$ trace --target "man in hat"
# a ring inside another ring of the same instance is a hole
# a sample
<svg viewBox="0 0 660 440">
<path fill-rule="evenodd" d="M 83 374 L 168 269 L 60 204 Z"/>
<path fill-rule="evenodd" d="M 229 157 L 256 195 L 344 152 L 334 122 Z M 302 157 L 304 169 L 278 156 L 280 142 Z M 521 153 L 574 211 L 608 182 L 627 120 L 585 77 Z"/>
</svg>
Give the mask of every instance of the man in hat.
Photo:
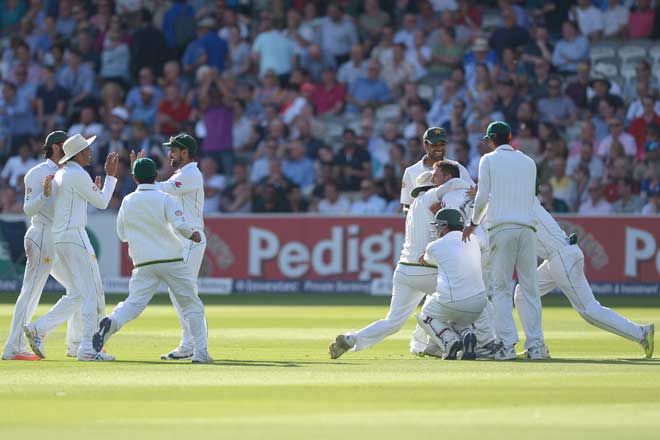
<svg viewBox="0 0 660 440">
<path fill-rule="evenodd" d="M 87 221 L 87 206 L 88 202 L 98 209 L 106 209 L 115 190 L 118 159 L 117 153 L 108 154 L 105 164 L 106 181 L 101 190 L 101 179 L 97 176 L 95 183 L 83 167 L 90 166 L 92 159 L 91 144 L 96 138 L 85 139 L 82 135 L 78 134 L 67 139 L 63 145 L 63 156 L 58 163 L 62 166 L 53 177 L 54 211 L 52 231 L 56 254 L 62 274 L 62 282 L 67 292 L 47 314 L 24 327 L 24 332 L 33 351 L 42 359 L 46 357 L 44 343 L 45 339 L 49 333 L 72 316 L 76 310 L 81 309 L 82 325 L 82 335 L 76 359 L 82 361 L 106 361 L 115 359 L 106 353 L 93 351 L 92 337 L 100 319 L 105 313 L 105 301 L 100 273 L 95 253 L 85 229 Z"/>
<path fill-rule="evenodd" d="M 193 137 L 185 133 L 181 133 L 171 138 L 162 145 L 170 149 L 169 156 L 171 166 L 176 167 L 177 171 L 166 181 L 154 183 L 158 189 L 173 196 L 182 206 L 184 215 L 193 229 L 200 232 L 201 238 L 200 242 L 183 241 L 184 253 L 184 263 L 188 265 L 196 284 L 206 247 L 206 238 L 204 232 L 203 207 L 204 203 L 204 183 L 202 174 L 195 159 L 199 146 Z M 180 320 L 182 328 L 182 338 L 178 347 L 168 353 L 161 356 L 162 360 L 183 360 L 192 359 L 194 352 L 194 344 L 192 332 L 181 307 L 171 289 L 169 294 Z M 131 163 L 137 158 L 133 151 L 131 157 Z M 143 157 L 143 151 L 138 156 Z"/>
<path fill-rule="evenodd" d="M 207 350 L 207 333 L 204 307 L 198 295 L 194 277 L 189 266 L 184 263 L 184 247 L 174 231 L 185 240 L 199 243 L 202 237 L 200 232 L 194 230 L 186 221 L 182 206 L 173 197 L 158 190 L 154 183 L 157 175 L 156 163 L 148 158 L 139 158 L 133 164 L 132 171 L 133 177 L 138 186 L 137 190 L 124 198 L 117 219 L 117 232 L 121 241 L 128 243 L 129 251 L 134 267 L 129 285 L 129 297 L 124 301 L 119 303 L 108 317 L 101 320 L 98 331 L 93 338 L 94 349 L 100 352 L 110 336 L 142 313 L 161 282 L 165 283 L 181 307 L 186 321 L 191 329 L 194 342 L 193 363 L 209 363 L 213 361 Z"/>
<path fill-rule="evenodd" d="M 492 299 L 495 311 L 495 326 L 497 335 L 503 345 L 495 356 L 498 361 L 516 359 L 515 345 L 519 340 L 512 312 L 512 299 L 511 282 L 515 268 L 524 293 L 529 304 L 529 320 L 523 328 L 526 335 L 525 347 L 531 359 L 543 359 L 549 357 L 544 341 L 541 320 L 541 305 L 536 272 L 536 244 L 535 240 L 536 220 L 533 214 L 536 188 L 536 165 L 532 159 L 511 147 L 511 128 L 506 122 L 496 121 L 490 124 L 484 137 L 492 151 L 482 157 L 479 167 L 479 182 L 470 223 L 463 231 L 463 240 L 467 241 L 488 212 L 486 227 L 489 235 L 491 261 Z"/>
<path fill-rule="evenodd" d="M 408 167 L 404 170 L 400 200 L 403 207 L 403 211 L 407 212 L 409 207 L 413 201 L 411 194 L 418 176 L 427 171 L 431 171 L 434 164 L 445 159 L 445 154 L 448 138 L 445 129 L 438 127 L 431 127 L 425 131 L 423 138 L 423 142 L 426 155 L 416 163 Z M 459 167 L 461 178 L 474 185 L 474 183 L 465 167 L 457 162 L 453 162 Z"/>
<path fill-rule="evenodd" d="M 437 229 L 438 239 L 429 244 L 421 260 L 422 263 L 433 264 L 441 268 L 437 274 L 437 285 L 434 293 L 425 303 L 420 314 L 416 315 L 417 323 L 428 335 L 431 341 L 435 342 L 444 352 L 443 359 L 455 360 L 459 351 L 463 351 L 462 359 L 475 360 L 477 339 L 472 329 L 474 323 L 482 313 L 487 303 L 487 298 L 481 270 L 481 252 L 478 238 L 462 243 L 462 233 L 464 225 L 463 216 L 459 210 L 451 208 L 444 208 L 437 212 L 433 224 Z"/>
<path fill-rule="evenodd" d="M 2 360 L 40 360 L 39 356 L 28 350 L 28 344 L 23 332 L 23 327 L 30 322 L 34 314 L 49 274 L 61 283 L 64 278 L 58 265 L 54 265 L 55 255 L 52 233 L 52 225 L 54 210 L 53 199 L 50 195 L 50 180 L 58 170 L 58 162 L 63 156 L 62 146 L 68 136 L 64 131 L 54 131 L 47 136 L 44 147 L 44 155 L 46 160 L 30 169 L 24 178 L 25 188 L 24 212 L 32 221 L 24 239 L 24 245 L 27 258 L 21 291 L 17 300 L 8 338 L 3 351 Z M 67 326 L 67 355 L 76 357 L 80 338 L 80 314 L 77 310 Z"/>
<path fill-rule="evenodd" d="M 455 179 L 443 185 L 438 186 L 442 171 L 438 163 L 435 163 L 432 170 L 418 176 L 416 185 L 412 192 L 413 201 L 406 217 L 406 221 L 404 243 L 400 258 L 393 275 L 393 288 L 390 309 L 386 317 L 354 333 L 339 334 L 329 346 L 329 354 L 332 359 L 337 359 L 350 349 L 357 351 L 368 348 L 400 330 L 424 296 L 433 292 L 438 266 L 418 262 L 419 258 L 423 253 L 431 238 L 429 225 L 433 218 L 432 208 L 437 209 L 443 195 L 454 188 L 461 179 Z M 436 355 L 432 351 L 417 354 Z"/>
</svg>

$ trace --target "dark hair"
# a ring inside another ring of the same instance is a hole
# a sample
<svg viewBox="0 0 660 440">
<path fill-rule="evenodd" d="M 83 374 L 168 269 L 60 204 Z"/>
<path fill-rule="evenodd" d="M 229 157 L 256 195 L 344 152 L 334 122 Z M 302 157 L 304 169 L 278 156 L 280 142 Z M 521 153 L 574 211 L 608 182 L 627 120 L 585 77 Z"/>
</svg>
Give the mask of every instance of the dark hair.
<svg viewBox="0 0 660 440">
<path fill-rule="evenodd" d="M 52 145 L 48 145 L 50 146 L 44 146 L 44 156 L 46 159 L 50 159 L 53 155 L 53 149 Z"/>
<path fill-rule="evenodd" d="M 490 138 L 496 146 L 504 145 L 509 143 L 509 139 L 510 133 L 506 134 L 492 134 L 491 133 Z"/>
<path fill-rule="evenodd" d="M 452 178 L 458 178 L 460 175 L 460 171 L 457 165 L 451 162 L 445 160 L 441 160 L 443 161 L 438 162 L 435 166 L 440 169 L 443 174 L 448 174 L 452 176 Z"/>
<path fill-rule="evenodd" d="M 447 225 L 448 230 L 451 231 L 463 231 L 464 227 L 463 226 L 455 225 Z"/>
<path fill-rule="evenodd" d="M 153 177 L 146 177 L 142 179 L 135 178 L 138 182 L 140 184 L 152 184 L 155 182 L 156 176 L 151 176 Z"/>
<path fill-rule="evenodd" d="M 151 11 L 147 8 L 142 7 L 140 11 L 141 20 L 145 23 L 151 23 L 153 19 L 153 16 L 151 12 Z"/>
</svg>

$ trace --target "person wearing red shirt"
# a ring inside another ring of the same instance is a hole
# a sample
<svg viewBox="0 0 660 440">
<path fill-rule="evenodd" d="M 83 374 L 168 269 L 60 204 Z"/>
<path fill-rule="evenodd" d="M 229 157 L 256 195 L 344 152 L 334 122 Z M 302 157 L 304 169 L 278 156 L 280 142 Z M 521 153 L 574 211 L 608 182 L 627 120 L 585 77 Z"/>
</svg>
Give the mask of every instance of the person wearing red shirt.
<svg viewBox="0 0 660 440">
<path fill-rule="evenodd" d="M 185 101 L 177 84 L 170 84 L 165 87 L 164 99 L 159 104 L 156 121 L 156 133 L 169 137 L 175 135 L 184 130 L 184 124 L 189 118 L 191 110 L 190 106 Z"/>
<path fill-rule="evenodd" d="M 643 112 L 642 116 L 632 120 L 628 131 L 635 139 L 637 147 L 637 151 L 636 158 L 639 160 L 643 160 L 645 155 L 645 143 L 646 127 L 652 124 L 660 125 L 660 116 L 656 113 L 654 108 L 655 104 L 655 100 L 652 96 L 649 95 L 642 97 L 642 104 Z"/>
<path fill-rule="evenodd" d="M 655 11 L 651 6 L 651 0 L 638 0 L 638 6 L 631 11 L 629 19 L 629 38 L 646 38 L 650 36 L 653 30 L 653 26 L 655 19 Z"/>
<path fill-rule="evenodd" d="M 317 114 L 320 115 L 328 113 L 337 115 L 342 111 L 345 102 L 346 92 L 345 86 L 337 82 L 334 70 L 330 69 L 326 69 L 322 72 L 321 79 L 321 84 L 317 86 L 312 96 L 312 101 Z"/>
</svg>

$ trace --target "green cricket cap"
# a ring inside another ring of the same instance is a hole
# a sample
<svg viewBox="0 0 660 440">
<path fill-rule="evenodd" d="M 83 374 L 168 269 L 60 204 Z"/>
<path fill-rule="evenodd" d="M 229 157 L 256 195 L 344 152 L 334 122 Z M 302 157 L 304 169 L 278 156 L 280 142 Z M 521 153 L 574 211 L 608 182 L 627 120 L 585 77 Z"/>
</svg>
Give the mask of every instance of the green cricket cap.
<svg viewBox="0 0 660 440">
<path fill-rule="evenodd" d="M 133 164 L 132 173 L 139 182 L 141 182 L 156 177 L 157 173 L 157 169 L 156 164 L 152 159 L 148 158 L 138 158 Z"/>
<path fill-rule="evenodd" d="M 175 136 L 170 137 L 169 141 L 163 143 L 163 146 L 171 148 L 174 147 L 181 149 L 188 149 L 191 155 L 193 156 L 197 153 L 198 149 L 198 145 L 196 140 L 190 135 L 185 133 L 182 133 Z"/>
<path fill-rule="evenodd" d="M 430 224 L 439 225 L 443 225 L 463 227 L 464 223 L 463 217 L 460 211 L 456 209 L 450 208 L 445 208 L 438 211 L 435 216 L 435 220 Z"/>
<path fill-rule="evenodd" d="M 58 131 L 54 131 L 48 134 L 45 141 L 44 148 L 49 148 L 56 144 L 64 143 L 69 137 L 67 133 L 63 131 L 59 130 Z"/>
<path fill-rule="evenodd" d="M 495 121 L 491 122 L 487 128 L 486 134 L 482 139 L 490 139 L 492 135 L 503 135 L 505 136 L 511 134 L 511 128 L 508 123 L 501 121 Z"/>
<path fill-rule="evenodd" d="M 423 136 L 423 142 L 425 143 L 436 144 L 440 142 L 447 142 L 448 140 L 446 131 L 442 128 L 438 127 L 431 127 L 426 130 Z"/>
</svg>

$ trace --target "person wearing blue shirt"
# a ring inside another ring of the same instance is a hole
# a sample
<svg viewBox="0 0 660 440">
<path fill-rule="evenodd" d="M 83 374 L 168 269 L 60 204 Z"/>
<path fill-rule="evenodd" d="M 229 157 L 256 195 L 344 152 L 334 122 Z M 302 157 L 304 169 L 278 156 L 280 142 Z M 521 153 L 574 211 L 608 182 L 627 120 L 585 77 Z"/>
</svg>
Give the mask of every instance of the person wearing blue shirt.
<svg viewBox="0 0 660 440">
<path fill-rule="evenodd" d="M 173 48 L 177 45 L 175 29 L 177 17 L 182 16 L 194 17 L 194 9 L 189 5 L 187 5 L 185 0 L 176 0 L 172 6 L 167 11 L 164 15 L 162 29 L 169 46 Z"/>
<path fill-rule="evenodd" d="M 285 160 L 282 167 L 283 174 L 301 188 L 303 192 L 308 188 L 312 188 L 315 183 L 315 175 L 314 162 L 310 159 L 306 157 L 306 147 L 299 141 L 293 141 L 289 148 L 289 159 Z"/>
<path fill-rule="evenodd" d="M 573 73 L 577 72 L 577 66 L 580 61 L 588 59 L 589 53 L 589 40 L 584 36 L 579 34 L 574 23 L 570 21 L 564 21 L 562 28 L 562 39 L 558 41 L 553 52 L 552 59 L 552 63 L 561 73 Z"/>
<path fill-rule="evenodd" d="M 366 77 L 357 79 L 350 87 L 347 99 L 348 103 L 347 109 L 347 113 L 359 113 L 365 107 L 372 105 L 382 105 L 392 100 L 391 93 L 386 83 L 380 79 L 380 62 L 373 58 L 369 63 Z"/>
<path fill-rule="evenodd" d="M 221 73 L 225 70 L 226 60 L 228 53 L 228 46 L 224 39 L 220 38 L 215 30 L 216 26 L 215 20 L 211 17 L 205 17 L 198 22 L 197 32 L 198 38 L 188 45 L 184 53 L 183 60 L 184 68 L 190 72 L 195 71 L 197 66 L 205 64 L 215 68 Z"/>
</svg>

